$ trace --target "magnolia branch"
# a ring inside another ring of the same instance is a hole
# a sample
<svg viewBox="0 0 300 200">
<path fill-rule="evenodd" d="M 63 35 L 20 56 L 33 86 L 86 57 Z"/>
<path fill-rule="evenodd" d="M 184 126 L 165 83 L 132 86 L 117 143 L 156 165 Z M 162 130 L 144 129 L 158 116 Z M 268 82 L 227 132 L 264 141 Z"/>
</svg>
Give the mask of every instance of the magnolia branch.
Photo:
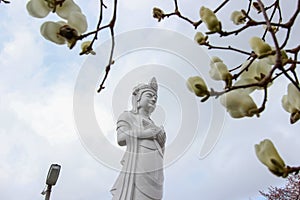
<svg viewBox="0 0 300 200">
<path fill-rule="evenodd" d="M 81 35 L 79 39 L 82 39 L 89 36 L 90 35 L 94 34 L 94 36 L 92 40 L 90 45 L 89 46 L 86 50 L 81 52 L 80 55 L 82 55 L 89 51 L 93 50 L 92 45 L 93 47 L 94 42 L 98 39 L 98 33 L 102 30 L 110 27 L 108 26 L 110 25 L 108 25 L 101 27 L 101 25 L 103 17 L 103 9 L 106 8 L 107 8 L 105 4 L 104 5 L 103 0 L 100 0 L 100 7 L 98 23 L 97 22 L 96 30 L 83 35 Z"/>
<path fill-rule="evenodd" d="M 271 24 L 266 12 L 266 11 L 262 2 L 260 1 L 262 0 L 258 0 L 258 3 L 262 11 L 262 12 L 267 24 L 268 30 L 269 31 L 271 35 L 275 46 L 276 54 L 276 62 L 273 68 L 277 68 L 281 70 L 286 77 L 294 84 L 296 88 L 300 91 L 300 88 L 296 81 L 285 71 L 282 65 L 282 59 L 281 52 L 280 50 L 278 41 L 276 36 L 271 26 Z"/>
<path fill-rule="evenodd" d="M 202 22 L 202 20 L 196 21 L 194 21 L 190 19 L 187 17 L 183 16 L 179 10 L 178 4 L 177 0 L 174 0 L 174 6 L 175 8 L 173 13 L 165 14 L 163 14 L 162 18 L 167 17 L 173 16 L 177 16 L 185 21 L 186 21 L 194 26 L 195 29 L 197 29 L 197 28 Z M 216 13 L 226 5 L 230 0 L 226 0 L 222 2 L 214 11 Z"/>
<path fill-rule="evenodd" d="M 240 49 L 229 46 L 227 47 L 216 46 L 212 45 L 207 42 L 202 44 L 203 46 L 207 46 L 209 50 L 210 49 L 215 49 L 224 50 L 228 50 L 236 52 L 247 55 L 251 56 L 253 54 L 248 52 L 247 52 Z"/>
<path fill-rule="evenodd" d="M 113 63 L 113 54 L 115 46 L 115 41 L 114 28 L 116 20 L 117 12 L 117 0 L 114 0 L 114 7 L 113 16 L 110 23 L 109 29 L 110 29 L 112 43 L 111 41 L 111 48 L 109 60 L 108 65 L 106 66 L 104 78 L 103 78 L 98 90 L 97 91 L 99 94 L 101 90 L 105 88 L 104 85 L 105 81 L 106 81 L 111 68 L 111 66 Z"/>
<path fill-rule="evenodd" d="M 2 2 L 6 4 L 9 4 L 11 2 L 7 0 L 0 0 L 0 4 Z"/>
</svg>

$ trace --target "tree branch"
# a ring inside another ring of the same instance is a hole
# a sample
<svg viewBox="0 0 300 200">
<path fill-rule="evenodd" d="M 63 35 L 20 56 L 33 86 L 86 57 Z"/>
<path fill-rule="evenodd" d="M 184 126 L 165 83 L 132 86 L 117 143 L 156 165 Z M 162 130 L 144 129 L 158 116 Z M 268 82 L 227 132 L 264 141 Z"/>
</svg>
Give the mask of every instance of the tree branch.
<svg viewBox="0 0 300 200">
<path fill-rule="evenodd" d="M 106 81 L 111 68 L 111 66 L 114 62 L 113 61 L 113 56 L 115 45 L 114 27 L 115 25 L 117 13 L 117 0 L 114 0 L 114 7 L 113 16 L 110 22 L 109 27 L 111 35 L 111 41 L 112 39 L 111 46 L 110 56 L 109 58 L 108 65 L 106 67 L 104 78 L 103 78 L 98 90 L 97 91 L 99 94 L 105 87 L 104 88 L 105 81 Z"/>
</svg>

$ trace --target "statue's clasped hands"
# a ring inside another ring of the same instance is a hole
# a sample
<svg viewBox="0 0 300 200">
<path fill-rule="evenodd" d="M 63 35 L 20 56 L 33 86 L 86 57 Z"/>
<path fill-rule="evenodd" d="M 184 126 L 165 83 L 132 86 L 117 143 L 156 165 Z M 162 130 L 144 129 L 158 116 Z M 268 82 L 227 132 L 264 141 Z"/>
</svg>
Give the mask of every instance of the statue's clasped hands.
<svg viewBox="0 0 300 200">
<path fill-rule="evenodd" d="M 156 140 L 157 140 L 161 147 L 165 147 L 164 146 L 166 139 L 166 134 L 164 130 L 164 127 L 162 126 L 158 127 L 156 127 L 157 133 L 155 136 Z"/>
</svg>

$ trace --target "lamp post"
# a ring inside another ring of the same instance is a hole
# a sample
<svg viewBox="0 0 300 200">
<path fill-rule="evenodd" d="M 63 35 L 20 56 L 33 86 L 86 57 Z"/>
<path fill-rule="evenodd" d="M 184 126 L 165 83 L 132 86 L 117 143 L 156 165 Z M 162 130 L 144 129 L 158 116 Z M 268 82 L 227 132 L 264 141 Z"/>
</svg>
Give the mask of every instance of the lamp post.
<svg viewBox="0 0 300 200">
<path fill-rule="evenodd" d="M 57 182 L 61 167 L 60 165 L 56 164 L 52 164 L 49 169 L 46 181 L 47 186 L 43 192 L 40 194 L 45 195 L 45 200 L 50 200 L 50 197 L 52 186 L 54 186 L 56 183 Z"/>
</svg>

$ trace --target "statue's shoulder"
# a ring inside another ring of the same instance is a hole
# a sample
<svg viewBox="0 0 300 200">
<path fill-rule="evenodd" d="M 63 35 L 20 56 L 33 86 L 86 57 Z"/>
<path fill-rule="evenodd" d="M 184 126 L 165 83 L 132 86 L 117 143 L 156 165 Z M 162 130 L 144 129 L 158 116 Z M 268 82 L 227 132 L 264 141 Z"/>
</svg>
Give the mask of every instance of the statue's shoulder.
<svg viewBox="0 0 300 200">
<path fill-rule="evenodd" d="M 122 121 L 131 122 L 134 118 L 134 114 L 130 111 L 125 111 L 119 116 L 118 121 Z"/>
</svg>

